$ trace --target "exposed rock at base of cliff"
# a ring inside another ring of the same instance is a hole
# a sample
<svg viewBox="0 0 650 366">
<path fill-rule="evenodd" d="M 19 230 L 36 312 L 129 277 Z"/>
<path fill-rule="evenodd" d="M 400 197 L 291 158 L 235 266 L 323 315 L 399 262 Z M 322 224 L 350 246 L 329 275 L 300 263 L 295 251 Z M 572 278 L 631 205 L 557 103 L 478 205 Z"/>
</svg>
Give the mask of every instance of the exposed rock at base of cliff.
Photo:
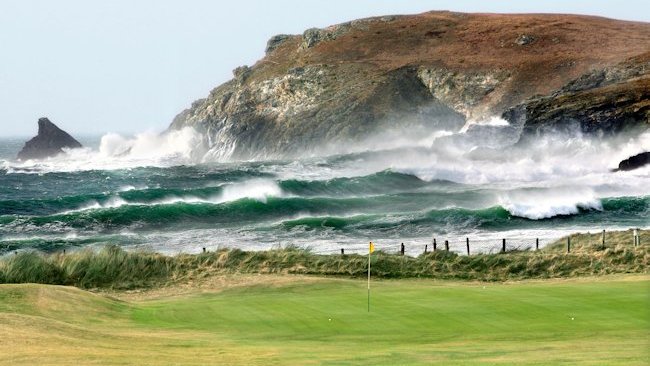
<svg viewBox="0 0 650 366">
<path fill-rule="evenodd" d="M 66 132 L 62 130 L 54 124 L 47 118 L 43 117 L 38 120 L 38 135 L 27 141 L 17 157 L 19 160 L 42 159 L 63 153 L 63 148 L 80 148 L 83 146 L 79 142 Z"/>
<path fill-rule="evenodd" d="M 643 152 L 633 156 L 620 162 L 617 169 L 614 171 L 628 171 L 640 168 L 646 165 L 650 164 L 650 152 Z"/>
<path fill-rule="evenodd" d="M 214 158 L 232 157 L 241 158 L 298 155 L 304 153 L 336 153 L 341 145 L 354 143 L 373 136 L 390 134 L 420 136 L 425 133 L 439 129 L 457 130 L 464 125 L 464 116 L 431 96 L 429 89 L 419 80 L 416 69 L 407 67 L 388 72 L 380 77 L 365 78 L 361 69 L 346 76 L 345 87 L 329 88 L 334 79 L 343 77 L 335 67 L 319 65 L 289 70 L 285 75 L 252 82 L 236 87 L 231 82 L 223 85 L 212 93 L 210 97 L 177 117 L 172 126 L 191 125 L 204 132 L 208 139 L 206 144 Z"/>
<path fill-rule="evenodd" d="M 458 131 L 467 123 L 501 115 L 529 135 L 574 125 L 582 132 L 612 132 L 627 126 L 647 124 L 648 81 L 633 68 L 645 61 L 633 59 L 650 48 L 650 24 L 586 16 L 542 14 L 469 14 L 446 12 L 430 12 L 425 14 L 380 17 L 357 20 L 321 29 L 309 29 L 301 35 L 278 35 L 268 41 L 265 57 L 250 67 L 236 68 L 233 79 L 212 90 L 208 97 L 194 103 L 174 119 L 169 129 L 192 127 L 204 134 L 203 148 L 217 159 L 242 159 L 338 152 L 340 147 L 349 148 L 378 135 L 385 140 L 412 135 L 421 138 L 437 130 Z M 628 59 L 629 67 L 621 64 Z"/>
<path fill-rule="evenodd" d="M 625 130 L 650 128 L 650 51 L 617 65 L 591 71 L 570 82 L 559 90 L 547 96 L 533 98 L 505 112 L 503 117 L 511 121 L 523 119 L 522 140 L 548 133 L 572 133 L 604 135 L 620 133 Z"/>
</svg>

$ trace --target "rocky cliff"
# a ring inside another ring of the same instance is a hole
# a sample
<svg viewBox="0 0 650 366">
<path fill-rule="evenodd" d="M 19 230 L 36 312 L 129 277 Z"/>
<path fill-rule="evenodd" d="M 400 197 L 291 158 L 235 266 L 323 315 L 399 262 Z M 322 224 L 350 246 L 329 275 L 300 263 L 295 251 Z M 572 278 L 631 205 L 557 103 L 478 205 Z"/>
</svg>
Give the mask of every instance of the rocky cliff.
<svg viewBox="0 0 650 366">
<path fill-rule="evenodd" d="M 647 123 L 648 84 L 644 57 L 636 58 L 650 50 L 650 24 L 574 15 L 513 15 L 430 12 L 417 15 L 380 17 L 358 20 L 321 29 L 309 29 L 301 35 L 277 35 L 268 40 L 265 57 L 251 67 L 243 66 L 234 70 L 234 78 L 211 91 L 207 98 L 196 101 L 174 119 L 169 129 L 191 126 L 204 133 L 204 149 L 217 158 L 247 158 L 294 155 L 320 151 L 333 152 L 341 145 L 352 146 L 375 136 L 421 136 L 439 129 L 458 130 L 469 121 L 500 115 L 522 123 L 527 134 L 564 125 L 567 119 L 557 117 L 568 113 L 584 131 L 616 129 L 627 124 Z M 579 115 L 586 109 L 587 120 Z"/>
<path fill-rule="evenodd" d="M 511 121 L 524 120 L 522 139 L 526 140 L 549 132 L 595 134 L 601 135 L 618 133 L 625 130 L 646 129 L 650 126 L 650 51 L 613 66 L 596 69 L 583 75 L 547 96 L 532 98 L 504 113 L 504 118 Z"/>
<path fill-rule="evenodd" d="M 66 132 L 60 129 L 47 118 L 40 118 L 38 121 L 38 135 L 27 141 L 17 157 L 20 160 L 37 159 L 41 159 L 57 155 L 63 152 L 62 148 L 79 148 L 83 146 L 80 143 Z"/>
</svg>

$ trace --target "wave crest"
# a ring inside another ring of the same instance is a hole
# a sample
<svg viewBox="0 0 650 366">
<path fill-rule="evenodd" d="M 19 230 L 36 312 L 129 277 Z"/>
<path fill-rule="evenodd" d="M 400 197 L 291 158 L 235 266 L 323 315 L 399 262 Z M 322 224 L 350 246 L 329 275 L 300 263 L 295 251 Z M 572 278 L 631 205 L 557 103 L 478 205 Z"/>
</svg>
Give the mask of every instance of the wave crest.
<svg viewBox="0 0 650 366">
<path fill-rule="evenodd" d="M 217 203 L 236 201 L 245 198 L 256 200 L 265 203 L 269 197 L 277 197 L 282 196 L 283 192 L 279 185 L 275 181 L 269 180 L 251 180 L 240 183 L 224 186 L 223 191 Z"/>
<path fill-rule="evenodd" d="M 551 218 L 557 216 L 565 216 L 578 214 L 582 210 L 594 210 L 603 211 L 603 206 L 601 200 L 597 198 L 592 191 L 557 190 L 553 191 L 544 190 L 540 191 L 528 191 L 512 192 L 501 197 L 500 201 L 500 205 L 512 215 L 515 216 L 536 220 Z"/>
</svg>

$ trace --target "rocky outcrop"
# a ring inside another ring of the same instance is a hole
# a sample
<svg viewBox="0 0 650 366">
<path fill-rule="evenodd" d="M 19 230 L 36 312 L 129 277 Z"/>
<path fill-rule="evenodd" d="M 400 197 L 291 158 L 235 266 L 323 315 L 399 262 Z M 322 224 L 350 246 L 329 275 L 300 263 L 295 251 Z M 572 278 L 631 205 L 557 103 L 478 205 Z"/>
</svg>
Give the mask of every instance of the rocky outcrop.
<svg viewBox="0 0 650 366">
<path fill-rule="evenodd" d="M 348 88 L 327 88 L 337 76 L 336 68 L 319 66 L 294 68 L 282 76 L 252 82 L 241 88 L 232 88 L 232 83 L 225 84 L 191 110 L 185 112 L 172 124 L 173 128 L 190 125 L 204 132 L 207 137 L 206 146 L 214 158 L 234 157 L 243 158 L 296 155 L 306 152 L 335 153 L 338 145 L 360 140 L 378 133 L 389 133 L 394 130 L 407 131 L 415 136 L 427 130 L 442 129 L 459 129 L 464 123 L 463 116 L 431 96 L 429 89 L 418 80 L 416 68 L 404 68 L 395 70 L 385 75 L 380 82 L 359 79 L 356 85 Z"/>
<path fill-rule="evenodd" d="M 431 68 L 421 67 L 418 72 L 418 76 L 434 97 L 471 120 L 489 117 L 489 106 L 485 104 L 486 98 L 502 83 L 510 77 L 509 72 L 502 70 L 490 70 L 471 72 L 461 72 L 438 68 Z"/>
<path fill-rule="evenodd" d="M 520 46 L 524 46 L 532 43 L 535 41 L 535 37 L 531 35 L 523 34 L 519 36 L 515 42 L 516 44 Z"/>
<path fill-rule="evenodd" d="M 633 156 L 620 162 L 616 171 L 628 171 L 640 168 L 641 167 L 650 164 L 650 152 L 644 152 Z"/>
<path fill-rule="evenodd" d="M 258 157 L 289 156 L 338 151 L 359 146 L 377 136 L 425 136 L 438 129 L 459 130 L 468 121 L 501 115 L 533 134 L 551 127 L 575 125 L 582 131 L 616 131 L 622 126 L 635 125 L 646 116 L 647 83 L 634 68 L 636 60 L 628 68 L 619 66 L 650 47 L 650 25 L 588 16 L 469 14 L 445 12 L 432 12 L 417 15 L 378 17 L 353 21 L 325 28 L 310 28 L 301 35 L 279 35 L 268 40 L 265 57 L 253 65 L 236 69 L 232 80 L 212 90 L 209 95 L 178 115 L 169 129 L 192 127 L 204 133 L 203 149 L 217 159 L 248 159 Z"/>
<path fill-rule="evenodd" d="M 60 129 L 47 118 L 43 117 L 38 120 L 38 135 L 26 142 L 23 148 L 18 154 L 17 158 L 20 160 L 41 159 L 57 155 L 63 152 L 63 148 L 79 148 L 83 146 L 80 143 L 66 132 Z"/>
<path fill-rule="evenodd" d="M 284 34 L 280 34 L 272 37 L 268 40 L 265 50 L 266 55 L 274 50 L 285 41 L 291 38 L 293 36 Z"/>
<path fill-rule="evenodd" d="M 521 136 L 524 141 L 532 137 L 550 133 L 574 133 L 603 135 L 619 133 L 624 130 L 643 129 L 650 127 L 650 51 L 617 65 L 591 71 L 568 83 L 563 87 L 547 96 L 533 98 L 505 113 L 503 117 L 509 120 L 521 119 L 525 121 Z"/>
</svg>

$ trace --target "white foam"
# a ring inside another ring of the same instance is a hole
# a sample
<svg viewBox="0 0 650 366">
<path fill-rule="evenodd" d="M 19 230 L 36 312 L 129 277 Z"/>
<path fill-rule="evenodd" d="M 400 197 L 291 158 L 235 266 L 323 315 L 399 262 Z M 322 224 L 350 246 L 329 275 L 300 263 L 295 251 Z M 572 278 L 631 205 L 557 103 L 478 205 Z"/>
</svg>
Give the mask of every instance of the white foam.
<svg viewBox="0 0 650 366">
<path fill-rule="evenodd" d="M 181 203 L 186 203 L 190 204 L 197 203 L 220 204 L 235 201 L 246 198 L 256 200 L 260 202 L 266 203 L 269 197 L 278 197 L 283 196 L 283 192 L 279 186 L 275 181 L 266 179 L 255 179 L 232 184 L 222 185 L 222 193 L 206 199 L 193 196 L 171 196 L 164 199 L 152 202 L 151 205 L 159 205 Z"/>
<path fill-rule="evenodd" d="M 169 160 L 192 161 L 193 153 L 197 152 L 201 137 L 196 131 L 188 127 L 180 130 L 176 130 L 161 134 L 149 131 L 138 134 L 131 138 L 126 138 L 116 134 L 110 133 L 102 137 L 99 149 L 99 153 L 103 156 L 114 158 L 126 157 L 131 160 L 145 160 L 162 161 Z"/>
<path fill-rule="evenodd" d="M 118 196 L 113 196 L 104 202 L 93 200 L 83 205 L 77 209 L 65 211 L 60 213 L 64 215 L 84 211 L 102 209 L 112 209 L 124 206 L 146 206 L 169 205 L 180 203 L 193 204 L 221 204 L 247 198 L 266 203 L 269 197 L 278 197 L 283 196 L 283 192 L 277 183 L 273 180 L 259 179 L 256 179 L 247 181 L 225 185 L 221 193 L 212 197 L 204 198 L 189 195 L 179 196 L 169 196 L 159 200 L 148 202 L 128 201 Z"/>
<path fill-rule="evenodd" d="M 282 191 L 276 182 L 269 180 L 255 179 L 257 180 L 251 180 L 236 184 L 228 185 L 223 187 L 223 191 L 219 198 L 218 203 L 234 201 L 245 198 L 249 198 L 266 203 L 269 197 L 277 197 L 282 195 Z"/>
<path fill-rule="evenodd" d="M 513 215 L 535 220 L 549 218 L 560 215 L 571 215 L 578 214 L 581 209 L 589 209 L 602 210 L 602 203 L 591 190 L 579 190 L 568 188 L 547 190 L 549 189 L 530 191 L 517 191 L 503 194 L 500 198 L 500 205 Z"/>
<path fill-rule="evenodd" d="M 470 126 L 474 125 L 491 126 L 508 126 L 510 122 L 500 117 L 496 116 L 492 116 L 487 118 L 478 120 L 468 120 L 459 132 L 464 134 L 468 130 Z"/>
<path fill-rule="evenodd" d="M 101 203 L 95 200 L 93 200 L 87 203 L 80 208 L 63 212 L 62 214 L 68 214 L 72 213 L 85 211 L 98 209 L 117 208 L 126 205 L 130 204 L 130 203 L 118 196 L 114 196 L 109 198 L 106 202 Z"/>
<path fill-rule="evenodd" d="M 106 170 L 125 169 L 144 166 L 166 167 L 187 164 L 194 164 L 200 162 L 202 157 L 200 146 L 202 146 L 202 136 L 193 129 L 188 127 L 179 130 L 172 131 L 161 134 L 150 131 L 141 133 L 131 137 L 127 137 L 113 133 L 109 133 L 103 136 L 97 150 L 87 147 L 75 149 L 64 149 L 64 153 L 56 156 L 41 160 L 13 161 L 4 161 L 3 164 L 8 173 L 36 173 L 85 171 L 90 170 Z"/>
<path fill-rule="evenodd" d="M 635 192 L 642 191 L 650 193 L 648 182 L 650 175 L 650 166 L 629 172 L 612 173 L 611 169 L 615 168 L 620 161 L 639 152 L 650 150 L 650 130 L 624 141 L 616 140 L 612 141 L 581 137 L 570 138 L 562 137 L 546 137 L 537 139 L 528 146 L 517 148 L 507 146 L 497 149 L 475 150 L 471 152 L 454 144 L 438 145 L 430 151 L 422 152 L 407 152 L 402 155 L 403 159 L 390 161 L 390 167 L 397 171 L 416 175 L 424 180 L 445 179 L 468 184 L 532 184 L 536 186 L 577 185 L 592 187 L 600 185 L 624 185 Z M 365 164 L 377 164 L 372 161 Z"/>
</svg>

